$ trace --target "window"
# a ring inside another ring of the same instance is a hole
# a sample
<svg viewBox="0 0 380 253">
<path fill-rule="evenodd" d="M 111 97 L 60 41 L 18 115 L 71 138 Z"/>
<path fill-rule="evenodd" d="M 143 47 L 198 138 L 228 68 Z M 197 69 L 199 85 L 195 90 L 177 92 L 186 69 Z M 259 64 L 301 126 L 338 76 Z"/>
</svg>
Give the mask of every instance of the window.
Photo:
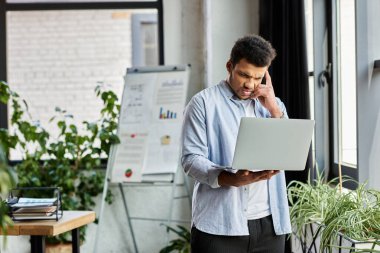
<svg viewBox="0 0 380 253">
<path fill-rule="evenodd" d="M 338 107 L 338 134 L 337 138 L 338 152 L 338 156 L 335 162 L 340 162 L 347 166 L 356 167 L 357 163 L 357 146 L 356 139 L 357 135 L 356 122 L 356 67 L 355 40 L 355 0 L 337 0 L 337 41 L 338 45 L 337 49 L 338 93 L 337 101 Z"/>
<path fill-rule="evenodd" d="M 331 52 L 331 57 L 330 61 L 333 65 L 333 91 L 330 100 L 330 112 L 333 116 L 330 126 L 333 138 L 331 138 L 332 145 L 331 160 L 333 169 L 332 176 L 336 178 L 339 174 L 339 168 L 341 166 L 342 174 L 358 179 L 357 162 L 357 110 L 356 87 L 356 35 L 355 4 L 355 0 L 336 0 L 332 2 L 332 20 L 330 29 L 332 33 L 333 38 L 330 42 Z M 356 187 L 356 183 L 350 182 L 344 186 L 352 189 Z"/>
<path fill-rule="evenodd" d="M 149 5 L 145 0 L 139 6 L 136 0 L 130 9 L 128 3 L 120 4 L 111 8 L 105 3 L 101 7 L 98 0 L 94 8 L 86 1 L 86 9 L 77 8 L 75 3 L 60 4 L 60 9 L 54 9 L 54 4 L 32 6 L 28 4 L 23 8 L 22 2 L 61 2 L 59 1 L 19 1 L 13 0 L 1 11 L 5 14 L 6 34 L 1 36 L 6 44 L 6 61 L 0 63 L 0 67 L 4 74 L 0 78 L 7 81 L 11 88 L 26 99 L 32 117 L 52 133 L 58 129 L 50 127 L 49 120 L 53 115 L 56 106 L 66 110 L 75 117 L 73 123 L 80 123 L 85 120 L 90 121 L 97 119 L 101 101 L 95 95 L 94 88 L 101 82 L 121 96 L 126 68 L 134 66 L 163 65 L 162 26 L 159 22 L 162 11 L 161 1 L 151 1 Z M 1 120 L 9 121 L 12 112 L 9 106 L 6 114 L 0 114 Z M 18 160 L 22 156 L 14 151 L 9 159 Z M 138 26 L 134 25 L 136 17 L 140 17 Z"/>
<path fill-rule="evenodd" d="M 357 148 L 356 141 L 357 137 L 356 120 L 356 68 L 355 41 L 356 37 L 355 26 L 355 0 L 314 1 L 310 0 L 305 0 L 306 26 L 310 72 L 310 82 L 314 79 L 314 86 L 310 84 L 310 91 L 314 90 L 314 94 L 310 94 L 311 99 L 312 117 L 316 119 L 315 136 L 315 158 L 320 171 L 328 172 L 328 177 L 333 178 L 339 176 L 338 167 L 341 163 L 342 173 L 357 180 Z M 355 182 L 349 182 L 344 187 L 356 188 Z"/>
<path fill-rule="evenodd" d="M 314 119 L 314 102 L 315 104 L 314 95 L 314 66 L 313 43 L 313 1 L 311 0 L 304 0 L 305 5 L 305 24 L 306 34 L 307 50 L 307 54 L 309 73 L 309 87 L 310 109 L 310 115 L 311 119 Z M 314 134 L 312 141 L 312 148 L 313 164 L 315 160 L 315 136 Z"/>
<path fill-rule="evenodd" d="M 151 14 L 133 14 L 132 19 L 132 36 L 133 40 L 132 43 L 132 62 L 133 66 L 152 66 L 157 65 L 158 60 L 157 41 L 157 28 L 156 30 L 157 22 L 157 15 Z"/>
</svg>

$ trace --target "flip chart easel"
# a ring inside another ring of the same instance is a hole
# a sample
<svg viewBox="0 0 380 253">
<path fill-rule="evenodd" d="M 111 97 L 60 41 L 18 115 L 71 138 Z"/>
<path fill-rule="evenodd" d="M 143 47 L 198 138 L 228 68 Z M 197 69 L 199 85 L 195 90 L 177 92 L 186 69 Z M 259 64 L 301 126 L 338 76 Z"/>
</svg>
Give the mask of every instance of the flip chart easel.
<svg viewBox="0 0 380 253">
<path fill-rule="evenodd" d="M 183 177 L 187 195 L 179 197 L 174 197 L 175 189 L 179 184 L 177 172 L 182 171 L 179 167 L 181 126 L 186 99 L 189 74 L 189 66 L 182 65 L 180 66 L 167 66 L 128 68 L 126 73 L 118 126 L 118 133 L 121 143 L 112 146 L 108 160 L 99 217 L 99 222 L 95 240 L 95 253 L 98 249 L 97 245 L 99 238 L 99 229 L 101 225 L 107 191 L 110 183 L 117 183 L 120 189 L 133 242 L 135 251 L 137 253 L 138 249 L 131 220 L 136 219 L 150 220 L 155 221 L 160 220 L 168 222 L 189 222 L 171 219 L 174 199 L 186 197 L 191 205 L 189 186 L 186 177 Z M 131 217 L 123 188 L 127 185 L 141 185 L 141 184 L 153 186 L 157 184 L 168 184 L 172 186 L 168 219 L 156 219 L 137 217 Z"/>
</svg>

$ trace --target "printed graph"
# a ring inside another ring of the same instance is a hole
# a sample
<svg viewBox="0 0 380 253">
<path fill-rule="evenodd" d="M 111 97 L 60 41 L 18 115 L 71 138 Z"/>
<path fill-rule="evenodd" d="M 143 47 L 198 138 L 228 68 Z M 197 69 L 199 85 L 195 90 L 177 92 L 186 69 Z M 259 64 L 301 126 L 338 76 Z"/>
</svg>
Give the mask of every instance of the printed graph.
<svg viewBox="0 0 380 253">
<path fill-rule="evenodd" d="M 162 107 L 160 107 L 159 119 L 176 119 L 177 115 L 177 113 L 169 110 L 166 110 Z"/>
</svg>

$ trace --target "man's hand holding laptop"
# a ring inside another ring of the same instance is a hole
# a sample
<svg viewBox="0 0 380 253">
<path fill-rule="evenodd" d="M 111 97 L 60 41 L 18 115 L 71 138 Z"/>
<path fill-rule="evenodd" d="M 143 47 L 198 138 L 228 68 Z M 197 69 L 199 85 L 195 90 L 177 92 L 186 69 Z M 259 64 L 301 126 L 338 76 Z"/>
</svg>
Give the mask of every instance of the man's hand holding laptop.
<svg viewBox="0 0 380 253">
<path fill-rule="evenodd" d="M 237 187 L 242 186 L 263 180 L 267 180 L 271 178 L 273 176 L 279 173 L 279 171 L 277 170 L 267 170 L 257 171 L 243 170 L 239 170 L 235 173 L 231 173 L 227 171 L 222 171 L 219 175 L 218 180 L 218 184 L 221 186 L 233 186 Z"/>
</svg>

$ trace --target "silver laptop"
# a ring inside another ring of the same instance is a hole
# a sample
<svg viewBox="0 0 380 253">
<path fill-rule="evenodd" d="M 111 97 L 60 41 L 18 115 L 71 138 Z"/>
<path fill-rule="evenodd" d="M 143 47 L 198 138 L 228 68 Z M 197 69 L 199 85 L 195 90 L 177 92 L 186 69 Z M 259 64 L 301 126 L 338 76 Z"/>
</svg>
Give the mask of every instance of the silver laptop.
<svg viewBox="0 0 380 253">
<path fill-rule="evenodd" d="M 285 119 L 275 119 L 247 117 L 243 117 L 241 120 L 232 165 L 232 169 L 237 170 L 241 169 L 256 170 L 290 170 L 295 171 L 300 170 L 304 170 L 313 134 L 315 120 Z"/>
</svg>

